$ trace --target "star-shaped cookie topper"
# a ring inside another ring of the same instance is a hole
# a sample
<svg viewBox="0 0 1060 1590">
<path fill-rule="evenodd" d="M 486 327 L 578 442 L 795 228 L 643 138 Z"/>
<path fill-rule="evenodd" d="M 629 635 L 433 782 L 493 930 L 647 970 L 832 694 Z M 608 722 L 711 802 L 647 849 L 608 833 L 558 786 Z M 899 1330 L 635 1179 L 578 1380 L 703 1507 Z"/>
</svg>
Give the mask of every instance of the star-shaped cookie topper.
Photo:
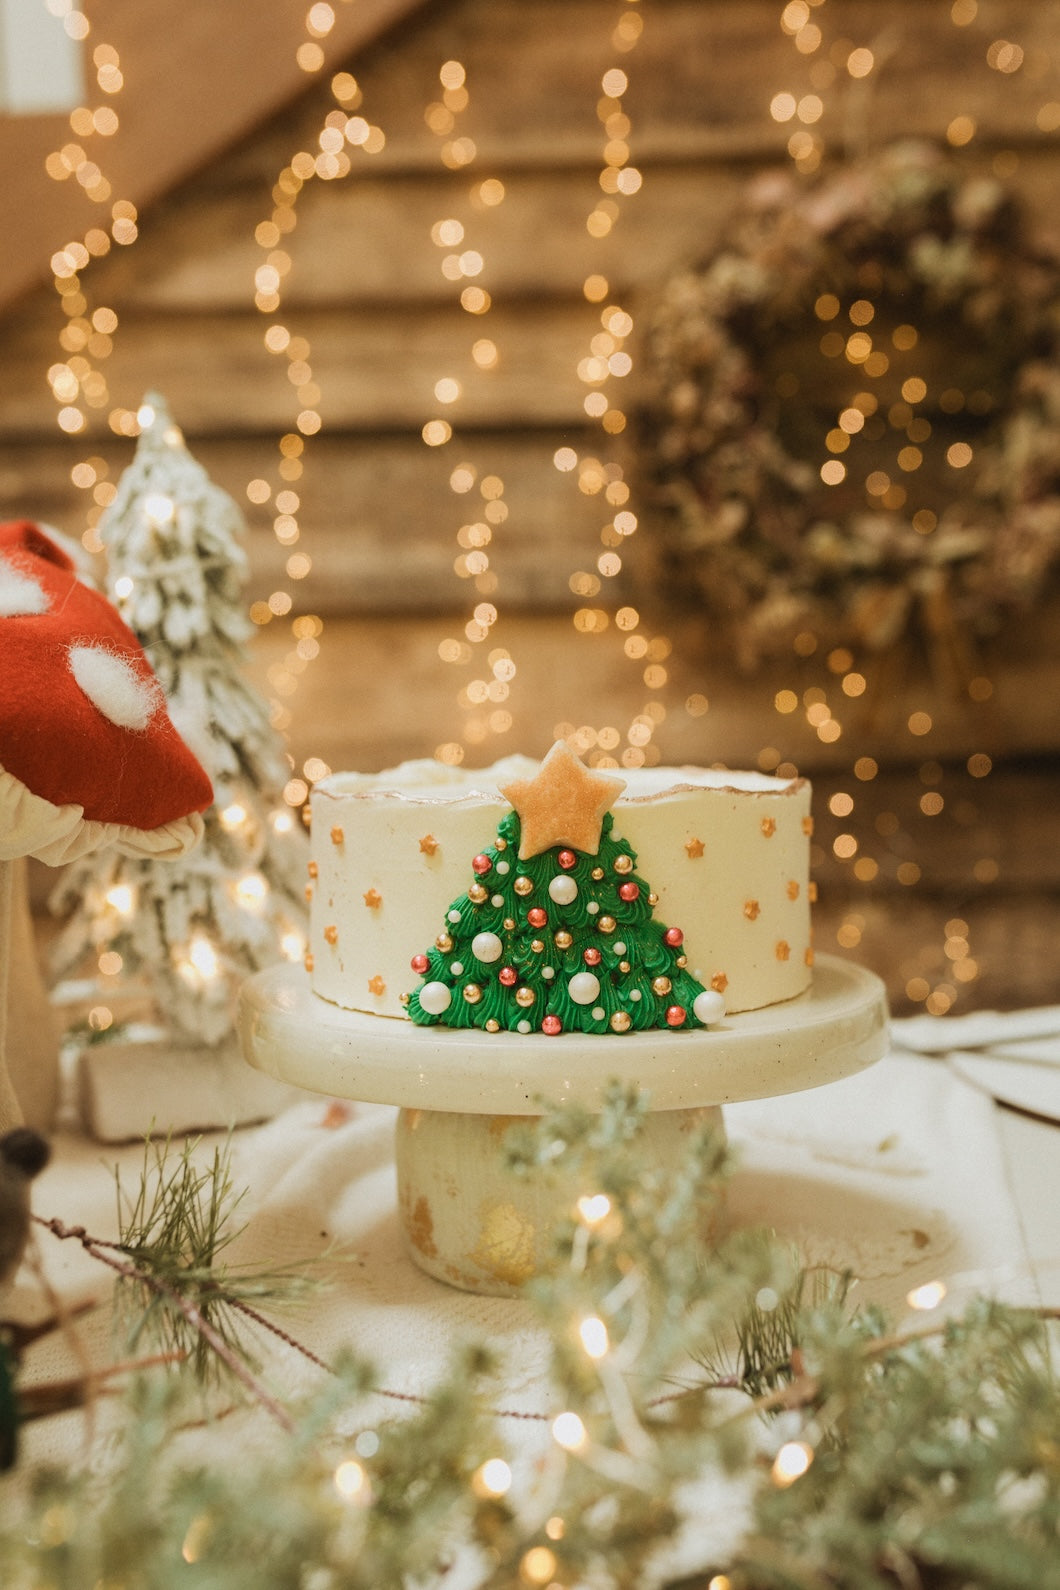
<svg viewBox="0 0 1060 1590">
<path fill-rule="evenodd" d="M 519 815 L 521 826 L 519 859 L 525 860 L 560 844 L 594 855 L 599 849 L 603 817 L 627 785 L 625 780 L 586 768 L 566 742 L 557 740 L 531 779 L 513 781 L 500 787 L 501 794 L 508 799 Z"/>
</svg>

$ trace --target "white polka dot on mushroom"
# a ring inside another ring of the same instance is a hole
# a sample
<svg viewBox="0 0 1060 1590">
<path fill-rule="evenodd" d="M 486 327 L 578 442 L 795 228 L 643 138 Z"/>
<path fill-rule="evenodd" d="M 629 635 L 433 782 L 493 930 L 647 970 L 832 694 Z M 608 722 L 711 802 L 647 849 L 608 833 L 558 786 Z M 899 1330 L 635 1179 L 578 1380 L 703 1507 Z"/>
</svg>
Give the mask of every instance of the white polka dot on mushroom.
<svg viewBox="0 0 1060 1590">
<path fill-rule="evenodd" d="M 0 558 L 0 617 L 37 616 L 48 611 L 50 604 L 48 595 L 36 580 L 15 568 L 8 560 Z"/>
<path fill-rule="evenodd" d="M 146 729 L 162 702 L 162 693 L 156 681 L 142 677 L 126 658 L 102 645 L 71 645 L 68 654 L 69 665 L 74 678 L 82 691 L 103 716 L 119 727 L 140 732 Z"/>
</svg>

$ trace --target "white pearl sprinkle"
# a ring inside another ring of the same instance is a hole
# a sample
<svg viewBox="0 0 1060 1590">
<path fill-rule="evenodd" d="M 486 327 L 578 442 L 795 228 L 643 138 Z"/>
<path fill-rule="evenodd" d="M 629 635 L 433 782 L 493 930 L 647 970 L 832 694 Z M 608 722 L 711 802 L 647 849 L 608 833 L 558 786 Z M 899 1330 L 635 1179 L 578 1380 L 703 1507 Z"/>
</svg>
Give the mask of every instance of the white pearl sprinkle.
<svg viewBox="0 0 1060 1590">
<path fill-rule="evenodd" d="M 517 1025 L 517 1032 L 524 1034 L 529 1034 L 532 1030 L 531 1023 L 526 1020 L 521 1020 Z"/>
<path fill-rule="evenodd" d="M 447 985 L 439 981 L 433 981 L 424 985 L 418 996 L 420 1007 L 429 1014 L 436 1015 L 443 1014 L 451 1004 L 452 996 L 451 992 Z"/>
<path fill-rule="evenodd" d="M 474 956 L 480 961 L 486 963 L 491 963 L 497 960 L 502 956 L 504 947 L 501 939 L 496 933 L 485 931 L 475 935 L 472 941 L 471 949 Z"/>
<path fill-rule="evenodd" d="M 593 901 L 588 903 L 586 908 L 589 914 L 595 915 L 599 912 L 600 907 L 598 902 Z"/>
<path fill-rule="evenodd" d="M 447 913 L 447 920 L 452 923 L 459 923 L 461 920 L 461 914 L 459 910 L 454 908 Z"/>
<path fill-rule="evenodd" d="M 605 1012 L 602 1007 L 596 1006 L 591 1013 L 594 1020 L 601 1021 L 605 1018 Z"/>
<path fill-rule="evenodd" d="M 548 886 L 548 893 L 554 902 L 561 905 L 569 905 L 576 899 L 579 891 L 576 880 L 567 874 L 560 873 L 551 879 Z"/>
<path fill-rule="evenodd" d="M 491 905 L 495 908 L 501 908 L 504 904 L 503 896 L 499 895 L 495 895 L 491 897 Z"/>
<path fill-rule="evenodd" d="M 507 875 L 510 871 L 510 863 L 505 860 L 498 860 L 495 864 L 495 870 L 502 875 Z"/>
<path fill-rule="evenodd" d="M 457 976 L 461 976 L 464 970 L 464 966 L 462 962 L 456 960 L 451 963 L 450 968 L 452 975 Z"/>
<path fill-rule="evenodd" d="M 626 954 L 627 947 L 626 943 L 622 941 L 617 941 L 612 947 L 615 954 L 621 958 Z"/>
<path fill-rule="evenodd" d="M 590 1005 L 598 998 L 600 990 L 600 981 L 592 972 L 584 971 L 575 974 L 568 980 L 567 991 L 571 999 L 576 1003 L 582 1005 Z"/>
<path fill-rule="evenodd" d="M 638 989 L 634 989 L 630 991 L 630 999 L 633 1001 L 640 1001 L 642 997 L 641 991 Z"/>
<path fill-rule="evenodd" d="M 549 966 L 541 968 L 541 976 L 549 980 L 554 978 L 555 974 L 555 968 Z"/>
</svg>

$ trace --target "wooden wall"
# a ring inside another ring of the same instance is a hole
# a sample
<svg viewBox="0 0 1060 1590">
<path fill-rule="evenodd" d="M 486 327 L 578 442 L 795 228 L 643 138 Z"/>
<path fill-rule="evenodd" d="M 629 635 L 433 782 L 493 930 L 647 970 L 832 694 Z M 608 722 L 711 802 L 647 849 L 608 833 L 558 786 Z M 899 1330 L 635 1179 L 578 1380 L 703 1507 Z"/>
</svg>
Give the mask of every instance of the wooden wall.
<svg viewBox="0 0 1060 1590">
<path fill-rule="evenodd" d="M 880 967 L 901 1010 L 911 978 L 954 987 L 958 1009 L 1056 997 L 1050 953 L 1060 931 L 1060 852 L 1056 827 L 1058 609 L 1044 610 L 977 664 L 995 683 L 988 703 L 923 677 L 895 676 L 846 714 L 842 739 L 824 746 L 800 713 L 778 714 L 775 692 L 819 684 L 819 659 L 740 676 L 693 617 L 653 608 L 650 531 L 635 537 L 625 572 L 598 600 L 637 602 L 646 632 L 672 641 L 666 685 L 650 692 L 612 625 L 599 636 L 575 633 L 570 576 L 597 558 L 604 505 L 551 466 L 560 445 L 603 454 L 604 437 L 586 421 L 576 366 L 600 320 L 581 292 L 590 271 L 608 276 L 611 299 L 638 314 L 667 273 L 718 244 L 733 208 L 755 175 L 785 162 L 786 128 L 767 115 L 775 91 L 809 92 L 808 61 L 781 27 L 779 0 L 538 0 L 438 0 L 348 63 L 364 93 L 358 112 L 387 131 L 383 152 L 357 158 L 347 180 L 307 184 L 287 246 L 293 260 L 279 319 L 309 341 L 325 430 L 308 444 L 299 491 L 304 550 L 315 560 L 298 600 L 324 620 L 321 652 L 290 699 L 292 759 L 319 756 L 332 766 L 382 767 L 461 736 L 457 691 L 477 670 L 441 664 L 438 642 L 460 633 L 480 595 L 452 569 L 466 504 L 448 489 L 449 470 L 463 457 L 504 479 L 509 516 L 490 548 L 500 617 L 492 637 L 516 658 L 511 730 L 469 753 L 478 762 L 515 748 L 543 752 L 557 722 L 627 725 L 650 698 L 666 707 L 656 738 L 665 759 L 753 765 L 766 747 L 813 778 L 818 788 L 819 943 Z M 85 277 L 93 303 L 113 306 L 120 322 L 105 369 L 112 403 L 134 409 L 148 387 L 164 392 L 197 457 L 248 510 L 254 600 L 281 583 L 287 552 L 272 536 L 273 511 L 246 502 L 248 480 L 275 477 L 276 443 L 299 409 L 282 361 L 267 353 L 251 283 L 262 258 L 253 230 L 272 211 L 271 186 L 296 149 L 312 148 L 331 98 L 321 84 L 143 214 L 136 247 L 114 251 Z M 949 0 L 825 0 L 812 9 L 830 45 L 870 46 L 887 65 L 860 84 L 839 73 L 843 111 L 821 124 L 826 134 L 941 137 L 955 115 L 972 116 L 978 132 L 961 155 L 973 169 L 1001 170 L 1026 199 L 1037 239 L 1060 253 L 1058 133 L 1039 127 L 1041 106 L 1060 101 L 1060 49 L 1053 8 L 1031 0 L 981 0 L 974 24 L 955 26 Z M 132 452 L 97 413 L 89 438 L 60 438 L 44 373 L 57 358 L 62 316 L 51 288 L 30 294 L 0 322 L 0 509 L 81 531 L 87 502 L 69 472 L 89 452 L 105 460 L 113 480 Z M 584 224 L 599 195 L 602 137 L 595 106 L 602 72 L 617 64 L 628 70 L 632 160 L 645 177 L 606 241 L 591 238 Z M 467 66 L 470 101 L 457 129 L 478 146 L 472 168 L 447 171 L 423 108 L 439 96 L 438 66 L 455 56 Z M 446 215 L 463 219 L 495 306 L 484 318 L 463 313 L 429 230 Z M 445 374 L 465 384 L 448 448 L 424 447 L 420 427 L 439 411 L 432 387 Z M 256 636 L 254 667 L 264 682 L 292 651 L 289 623 L 275 620 Z M 866 881 L 831 850 L 838 832 L 852 833 L 879 870 Z M 1026 53 L 1018 73 L 991 70 L 985 52 L 996 38 L 1016 40 Z M 953 980 L 953 921 L 963 920 L 978 976 Z M 644 36 L 628 55 L 611 43 L 616 20 L 637 10 Z M 505 182 L 502 205 L 476 211 L 468 190 L 486 176 Z M 476 372 L 468 351 L 477 336 L 490 336 L 501 354 L 496 371 Z M 869 783 L 851 773 L 858 756 L 874 756 L 881 772 Z M 908 732 L 913 708 L 931 712 L 929 737 Z M 833 792 L 856 797 L 848 819 L 829 814 Z M 968 773 L 972 752 L 992 758 L 989 777 Z M 921 795 L 941 791 L 943 811 L 926 815 Z M 697 692 L 711 703 L 701 715 L 684 707 Z"/>
</svg>

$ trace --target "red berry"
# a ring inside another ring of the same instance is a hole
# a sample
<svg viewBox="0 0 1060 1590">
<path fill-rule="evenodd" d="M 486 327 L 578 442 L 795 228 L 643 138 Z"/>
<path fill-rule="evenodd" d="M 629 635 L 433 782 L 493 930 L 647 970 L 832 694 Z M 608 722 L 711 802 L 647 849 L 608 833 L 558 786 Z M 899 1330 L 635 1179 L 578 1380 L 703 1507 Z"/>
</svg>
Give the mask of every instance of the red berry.
<svg viewBox="0 0 1060 1590">
<path fill-rule="evenodd" d="M 489 872 L 492 865 L 490 858 L 484 854 L 477 854 L 472 861 L 472 869 L 476 875 L 481 876 Z"/>
<path fill-rule="evenodd" d="M 679 1027 L 686 1021 L 687 1015 L 685 1008 L 679 1005 L 672 1005 L 667 1008 L 665 1019 L 668 1025 L 672 1027 Z"/>
<path fill-rule="evenodd" d="M 514 967 L 508 966 L 503 966 L 498 974 L 498 979 L 501 984 L 507 987 L 513 986 L 517 980 L 517 973 Z"/>
<path fill-rule="evenodd" d="M 562 1023 L 559 1017 L 555 1015 L 547 1015 L 542 1022 L 542 1030 L 546 1035 L 553 1036 L 560 1034 L 562 1031 Z"/>
<path fill-rule="evenodd" d="M 566 870 L 571 870 L 576 866 L 577 858 L 574 852 L 568 849 L 563 849 L 558 852 L 557 859 L 559 865 Z"/>
<path fill-rule="evenodd" d="M 428 957 L 423 954 L 415 954 L 411 960 L 411 969 L 418 975 L 423 975 L 427 972 L 429 965 Z"/>
<path fill-rule="evenodd" d="M 583 951 L 583 961 L 590 966 L 595 966 L 600 964 L 602 958 L 600 950 L 594 947 L 589 947 Z"/>
<path fill-rule="evenodd" d="M 667 929 L 664 935 L 664 942 L 671 947 L 675 948 L 680 946 L 683 942 L 684 936 L 682 929 L 672 927 Z"/>
<path fill-rule="evenodd" d="M 618 892 L 621 899 L 627 902 L 631 902 L 637 899 L 640 894 L 640 890 L 639 886 L 636 882 L 628 881 L 620 885 Z"/>
<path fill-rule="evenodd" d="M 530 926 L 538 929 L 543 927 L 547 924 L 548 918 L 546 911 L 539 907 L 533 907 L 527 914 L 527 920 Z"/>
</svg>

